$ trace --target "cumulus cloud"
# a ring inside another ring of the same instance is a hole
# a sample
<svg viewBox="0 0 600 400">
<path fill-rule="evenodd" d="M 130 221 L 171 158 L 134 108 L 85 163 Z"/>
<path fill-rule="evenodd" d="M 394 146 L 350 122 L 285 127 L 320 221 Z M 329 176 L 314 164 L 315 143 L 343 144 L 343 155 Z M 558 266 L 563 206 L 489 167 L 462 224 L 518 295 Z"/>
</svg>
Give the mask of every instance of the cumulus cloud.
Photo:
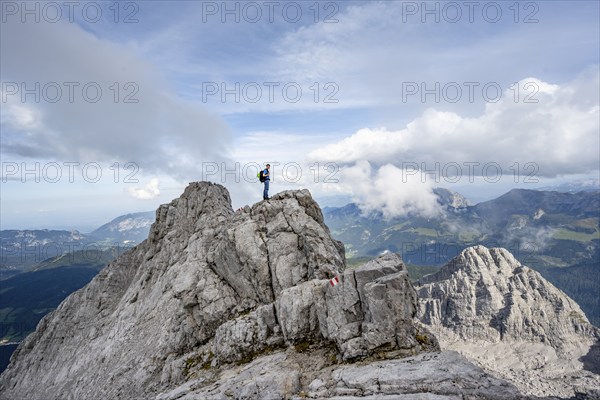
<svg viewBox="0 0 600 400">
<path fill-rule="evenodd" d="M 159 183 L 158 179 L 153 178 L 149 183 L 142 188 L 138 187 L 139 188 L 129 188 L 128 191 L 134 198 L 146 200 L 151 199 L 160 196 Z"/>
<path fill-rule="evenodd" d="M 441 172 L 447 164 L 456 164 L 467 169 L 467 163 L 478 163 L 479 168 L 473 167 L 473 173 L 485 174 L 483 165 L 494 162 L 506 173 L 516 162 L 522 166 L 529 162 L 536 176 L 554 177 L 558 175 L 592 172 L 598 169 L 598 157 L 600 121 L 600 108 L 598 104 L 598 94 L 600 90 L 598 70 L 594 69 L 583 74 L 574 81 L 563 85 L 550 84 L 534 78 L 527 78 L 519 82 L 520 91 L 529 90 L 531 102 L 514 100 L 514 88 L 505 92 L 501 100 L 495 103 L 488 103 L 482 115 L 473 118 L 465 117 L 453 112 L 439 111 L 431 107 L 401 130 L 391 131 L 385 128 L 365 128 L 337 142 L 312 151 L 308 156 L 313 159 L 326 160 L 344 163 L 366 160 L 379 165 L 390 163 L 400 167 L 424 163 L 426 168 L 433 168 L 439 162 Z"/>
<path fill-rule="evenodd" d="M 364 212 L 381 212 L 385 218 L 407 215 L 417 215 L 427 217 L 435 217 L 441 213 L 441 209 L 433 192 L 433 187 L 427 183 L 423 183 L 418 177 L 390 164 L 383 165 L 379 168 L 373 168 L 368 161 L 359 161 L 355 165 L 342 169 L 340 185 L 352 194 L 353 200 Z"/>
<path fill-rule="evenodd" d="M 36 128 L 40 117 L 34 108 L 25 104 L 21 104 L 14 102 L 8 102 L 3 106 L 3 110 L 0 114 L 0 124 L 18 130 L 23 130 Z M 8 96 L 0 89 L 0 97 L 4 98 Z"/>
<path fill-rule="evenodd" d="M 154 66 L 137 53 L 135 43 L 122 44 L 99 38 L 75 23 L 24 23 L 12 18 L 2 26 L 1 44 L 2 52 L 2 151 L 4 158 L 30 158 L 65 161 L 134 162 L 145 172 L 162 174 L 187 179 L 198 175 L 200 160 L 214 161 L 225 159 L 230 139 L 227 125 L 218 117 L 208 112 L 200 106 L 180 98 Z"/>
</svg>

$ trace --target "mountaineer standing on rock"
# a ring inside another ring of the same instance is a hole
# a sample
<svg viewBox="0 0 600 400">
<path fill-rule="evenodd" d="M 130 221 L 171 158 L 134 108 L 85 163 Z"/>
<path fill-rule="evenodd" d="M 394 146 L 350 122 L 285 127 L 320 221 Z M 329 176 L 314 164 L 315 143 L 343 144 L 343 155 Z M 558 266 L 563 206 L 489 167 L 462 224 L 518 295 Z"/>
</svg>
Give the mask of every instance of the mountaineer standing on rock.
<svg viewBox="0 0 600 400">
<path fill-rule="evenodd" d="M 270 174 L 269 170 L 270 168 L 270 164 L 266 164 L 266 168 L 262 171 L 262 177 L 261 177 L 264 184 L 263 198 L 264 200 L 268 200 L 269 198 L 268 194 L 270 179 Z"/>
</svg>

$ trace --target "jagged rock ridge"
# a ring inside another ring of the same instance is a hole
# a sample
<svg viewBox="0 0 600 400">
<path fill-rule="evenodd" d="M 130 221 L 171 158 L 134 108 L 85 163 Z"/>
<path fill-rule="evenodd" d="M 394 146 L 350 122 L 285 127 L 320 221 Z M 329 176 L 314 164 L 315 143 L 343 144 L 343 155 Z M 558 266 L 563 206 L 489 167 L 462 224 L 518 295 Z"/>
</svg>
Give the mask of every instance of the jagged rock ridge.
<svg viewBox="0 0 600 400">
<path fill-rule="evenodd" d="M 190 184 L 181 197 L 158 209 L 148 239 L 107 266 L 87 286 L 68 297 L 57 309 L 42 320 L 34 333 L 27 337 L 15 352 L 11 364 L 0 378 L 0 399 L 71 399 L 145 399 L 174 388 L 207 369 L 218 370 L 234 363 L 244 363 L 278 349 L 315 347 L 331 351 L 334 358 L 350 360 L 372 356 L 385 357 L 406 356 L 437 348 L 436 338 L 412 323 L 417 307 L 415 292 L 400 258 L 395 255 L 387 255 L 354 271 L 344 271 L 344 246 L 330 237 L 320 209 L 306 190 L 279 193 L 270 200 L 233 212 L 227 190 L 219 185 L 203 182 Z M 331 288 L 327 280 L 338 275 L 341 284 Z"/>
</svg>

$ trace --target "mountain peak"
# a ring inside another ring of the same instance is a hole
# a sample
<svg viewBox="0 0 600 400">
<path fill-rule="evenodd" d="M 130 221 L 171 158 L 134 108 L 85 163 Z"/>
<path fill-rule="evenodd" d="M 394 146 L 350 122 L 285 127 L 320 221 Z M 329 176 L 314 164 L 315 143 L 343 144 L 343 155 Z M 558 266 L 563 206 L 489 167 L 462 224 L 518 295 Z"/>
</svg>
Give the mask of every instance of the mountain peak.
<svg viewBox="0 0 600 400">
<path fill-rule="evenodd" d="M 433 189 L 433 193 L 437 196 L 437 200 L 440 205 L 448 207 L 448 208 L 457 210 L 466 208 L 466 207 L 470 206 L 469 200 L 459 193 L 451 191 L 445 188 L 438 187 Z"/>
<path fill-rule="evenodd" d="M 513 275 L 517 269 L 522 267 L 519 261 L 507 250 L 503 248 L 488 248 L 482 245 L 477 245 L 465 249 L 453 259 L 441 268 L 438 272 L 422 277 L 418 283 L 420 285 L 447 279 L 455 275 L 468 275 L 472 280 L 476 281 L 485 276 L 492 280 L 502 280 Z"/>
<path fill-rule="evenodd" d="M 345 271 L 344 246 L 331 237 L 319 207 L 307 190 L 288 191 L 276 194 L 271 199 L 234 211 L 227 190 L 221 185 L 205 182 L 193 182 L 188 185 L 180 197 L 159 207 L 147 239 L 109 264 L 85 287 L 69 296 L 56 310 L 46 316 L 16 350 L 11 363 L 0 377 L 0 399 L 21 397 L 36 398 L 149 398 L 183 384 L 192 376 L 207 377 L 217 368 L 254 359 L 265 353 L 289 349 L 330 348 L 336 358 L 352 360 L 373 355 L 414 355 L 426 349 L 438 349 L 435 337 L 413 323 L 417 296 L 399 256 L 388 254 L 356 270 Z"/>
<path fill-rule="evenodd" d="M 447 319 L 436 323 L 453 325 L 461 337 L 471 339 L 475 336 L 493 340 L 501 340 L 506 337 L 520 339 L 542 340 L 560 347 L 563 338 L 587 332 L 593 338 L 598 332 L 589 322 L 577 304 L 564 293 L 547 281 L 537 272 L 520 264 L 508 250 L 501 248 L 489 249 L 482 245 L 467 248 L 437 272 L 426 276 L 417 282 L 421 299 L 435 299 L 453 310 L 446 309 Z M 423 318 L 433 317 L 432 309 L 424 311 Z M 480 326 L 480 329 L 473 330 L 473 326 Z"/>
<path fill-rule="evenodd" d="M 600 337 L 600 330 L 591 325 L 578 305 L 564 293 L 547 281 L 537 272 L 519 263 L 507 249 L 477 246 L 466 249 L 436 273 L 424 277 L 416 284 L 419 300 L 418 318 L 437 335 L 443 348 L 464 351 L 470 358 L 481 362 L 490 369 L 521 383 L 521 389 L 541 396 L 549 386 L 569 397 L 574 393 L 567 380 L 556 378 L 582 368 L 577 359 L 584 356 Z M 588 373 L 580 382 L 584 385 L 598 380 Z"/>
</svg>

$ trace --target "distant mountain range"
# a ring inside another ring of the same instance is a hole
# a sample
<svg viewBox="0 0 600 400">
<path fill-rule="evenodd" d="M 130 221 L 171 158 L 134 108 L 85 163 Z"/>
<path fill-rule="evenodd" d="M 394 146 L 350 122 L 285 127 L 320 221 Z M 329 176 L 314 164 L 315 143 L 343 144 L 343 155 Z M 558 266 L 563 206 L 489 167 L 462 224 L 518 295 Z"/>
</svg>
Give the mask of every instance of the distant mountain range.
<svg viewBox="0 0 600 400">
<path fill-rule="evenodd" d="M 82 233 L 76 230 L 71 231 L 61 230 L 0 230 L 0 279 L 5 279 L 9 277 L 28 270 L 47 260 L 66 255 L 70 253 L 85 250 L 90 259 L 101 258 L 99 253 L 116 247 L 123 248 L 129 248 L 142 241 L 147 237 L 151 225 L 154 221 L 155 213 L 153 211 L 128 214 L 118 217 L 90 233 Z"/>
<path fill-rule="evenodd" d="M 326 221 L 336 237 L 344 242 L 349 256 L 376 256 L 386 250 L 402 253 L 405 261 L 420 265 L 442 265 L 470 245 L 483 244 L 490 247 L 505 247 L 518 256 L 527 256 L 528 265 L 564 267 L 591 259 L 598 247 L 600 240 L 599 214 L 600 206 L 600 191 L 572 193 L 546 192 L 533 190 L 515 189 L 495 199 L 472 206 L 459 194 L 443 189 L 435 189 L 439 202 L 446 210 L 436 218 L 426 218 L 412 215 L 387 219 L 380 213 L 363 213 L 357 205 L 352 203 L 342 207 L 325 207 L 324 214 Z"/>
<path fill-rule="evenodd" d="M 553 191 L 574 193 L 582 191 L 595 191 L 600 190 L 600 181 L 597 179 L 588 179 L 584 180 L 580 180 L 571 182 L 566 182 L 558 185 L 545 187 L 537 188 L 537 190 L 546 191 Z"/>
<path fill-rule="evenodd" d="M 0 279 L 15 275 L 22 272 L 46 259 L 65 254 L 78 249 L 82 249 L 88 241 L 87 235 L 81 233 L 77 231 L 53 230 L 0 230 Z"/>
<path fill-rule="evenodd" d="M 93 231 L 90 235 L 96 242 L 100 243 L 113 244 L 118 243 L 121 245 L 134 245 L 146 239 L 151 225 L 155 219 L 155 211 L 144 212 L 128 214 L 118 217 L 106 224 Z"/>
<path fill-rule="evenodd" d="M 43 316 L 57 307 L 67 296 L 85 285 L 103 268 L 116 257 L 147 238 L 150 227 L 155 217 L 155 211 L 122 215 L 90 233 L 84 234 L 77 231 L 43 230 L 0 230 L 1 247 L 0 282 L 0 342 L 19 341 L 32 331 Z"/>
<path fill-rule="evenodd" d="M 569 193 L 515 189 L 495 199 L 471 206 L 462 195 L 443 189 L 436 189 L 438 201 L 444 208 L 444 212 L 436 218 L 425 218 L 418 216 L 409 216 L 387 219 L 380 213 L 363 213 L 357 205 L 352 203 L 342 207 L 325 207 L 324 218 L 334 237 L 345 244 L 347 257 L 372 258 L 386 251 L 401 253 L 405 263 L 424 266 L 439 266 L 449 261 L 467 247 L 480 244 L 489 247 L 502 247 L 508 249 L 521 263 L 537 270 L 576 300 L 586 312 L 593 323 L 600 326 L 600 306 L 597 295 L 600 291 L 600 202 L 600 191 Z"/>
</svg>

